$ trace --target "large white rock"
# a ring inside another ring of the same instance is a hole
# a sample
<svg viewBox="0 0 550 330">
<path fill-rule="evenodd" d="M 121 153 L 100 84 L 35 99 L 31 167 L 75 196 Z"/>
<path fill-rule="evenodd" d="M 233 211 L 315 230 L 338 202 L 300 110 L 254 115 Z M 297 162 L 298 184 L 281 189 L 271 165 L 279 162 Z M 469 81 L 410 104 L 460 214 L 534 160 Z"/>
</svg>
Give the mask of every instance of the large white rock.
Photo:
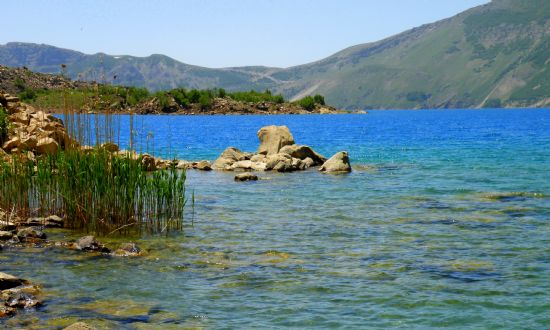
<svg viewBox="0 0 550 330">
<path fill-rule="evenodd" d="M 262 128 L 256 133 L 260 141 L 260 145 L 257 154 L 271 155 L 276 154 L 285 146 L 295 144 L 294 139 L 287 126 L 267 126 Z"/>
</svg>

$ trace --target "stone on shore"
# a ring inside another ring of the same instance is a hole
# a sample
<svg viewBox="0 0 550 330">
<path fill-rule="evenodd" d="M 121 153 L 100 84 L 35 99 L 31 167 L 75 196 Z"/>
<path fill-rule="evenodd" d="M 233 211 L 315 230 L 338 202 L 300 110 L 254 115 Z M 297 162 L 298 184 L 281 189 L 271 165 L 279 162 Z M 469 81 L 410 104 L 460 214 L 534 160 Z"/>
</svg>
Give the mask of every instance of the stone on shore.
<svg viewBox="0 0 550 330">
<path fill-rule="evenodd" d="M 44 137 L 46 138 L 42 138 L 38 139 L 36 146 L 36 152 L 39 154 L 52 154 L 58 151 L 59 147 L 59 145 L 54 139 L 49 137 Z"/>
<path fill-rule="evenodd" d="M 273 126 L 269 126 L 263 127 L 256 133 L 260 141 L 260 145 L 257 152 L 258 154 L 271 155 L 276 154 L 285 146 L 295 144 L 294 139 L 287 126 Z"/>
<path fill-rule="evenodd" d="M 26 227 L 28 228 L 23 228 L 17 231 L 17 235 L 16 235 L 20 240 L 25 241 L 39 239 L 44 239 L 46 238 L 46 234 L 38 227 Z"/>
<path fill-rule="evenodd" d="M 257 181 L 258 179 L 259 178 L 255 175 L 249 172 L 244 172 L 246 173 L 241 173 L 236 175 L 234 179 L 236 181 Z"/>
<path fill-rule="evenodd" d="M 322 165 L 319 169 L 319 171 L 324 172 L 329 172 L 333 173 L 342 172 L 351 172 L 351 167 L 348 156 L 347 152 L 343 151 L 335 154 Z"/>
<path fill-rule="evenodd" d="M 13 233 L 10 231 L 0 231 L 0 240 L 2 241 L 9 240 L 13 237 Z"/>
</svg>

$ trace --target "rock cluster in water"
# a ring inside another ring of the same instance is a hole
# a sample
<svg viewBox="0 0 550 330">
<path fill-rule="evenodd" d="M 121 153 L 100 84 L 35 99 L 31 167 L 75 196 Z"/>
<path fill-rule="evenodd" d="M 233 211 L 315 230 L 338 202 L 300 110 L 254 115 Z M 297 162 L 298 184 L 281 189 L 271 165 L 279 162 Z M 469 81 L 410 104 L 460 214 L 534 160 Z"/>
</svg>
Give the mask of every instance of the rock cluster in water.
<svg viewBox="0 0 550 330">
<path fill-rule="evenodd" d="M 308 146 L 295 144 L 294 138 L 289 130 L 286 126 L 267 126 L 261 128 L 257 134 L 260 141 L 260 145 L 256 153 L 243 152 L 234 147 L 228 147 L 212 165 L 212 168 L 216 170 L 235 171 L 266 171 L 289 172 L 304 170 L 311 167 L 320 166 L 320 171 L 327 172 L 350 172 L 351 168 L 348 156 L 346 152 L 340 152 L 336 154 L 328 160 Z M 236 179 L 238 181 L 243 181 L 240 177 Z"/>
</svg>

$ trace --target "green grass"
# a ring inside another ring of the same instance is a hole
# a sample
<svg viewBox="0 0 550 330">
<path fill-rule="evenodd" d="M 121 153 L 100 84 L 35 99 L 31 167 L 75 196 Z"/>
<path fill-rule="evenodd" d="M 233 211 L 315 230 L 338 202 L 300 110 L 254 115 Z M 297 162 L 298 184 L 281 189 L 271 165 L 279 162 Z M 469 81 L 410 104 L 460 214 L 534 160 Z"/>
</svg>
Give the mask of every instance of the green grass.
<svg viewBox="0 0 550 330">
<path fill-rule="evenodd" d="M 4 108 L 0 105 L 0 148 L 3 144 L 7 136 L 8 129 L 9 123 L 8 118 L 8 114 Z"/>
</svg>

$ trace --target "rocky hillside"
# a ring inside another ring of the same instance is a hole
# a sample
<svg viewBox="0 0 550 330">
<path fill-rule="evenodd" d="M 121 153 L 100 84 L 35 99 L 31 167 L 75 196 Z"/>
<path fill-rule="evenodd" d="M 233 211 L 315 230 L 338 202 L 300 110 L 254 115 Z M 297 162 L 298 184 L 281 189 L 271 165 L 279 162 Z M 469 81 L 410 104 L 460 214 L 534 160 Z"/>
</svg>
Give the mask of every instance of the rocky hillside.
<svg viewBox="0 0 550 330">
<path fill-rule="evenodd" d="M 291 99 L 318 93 L 326 96 L 327 102 L 341 108 L 357 109 L 368 108 L 465 108 L 506 106 L 533 107 L 550 106 L 550 76 L 548 72 L 550 53 L 550 2 L 546 0 L 493 0 L 491 3 L 471 9 L 448 19 L 416 28 L 378 42 L 354 46 L 317 62 L 285 69 L 261 67 L 211 69 L 183 64 L 165 56 L 155 55 L 144 58 L 99 54 L 89 55 L 45 45 L 10 43 L 0 47 L 0 64 L 11 66 L 26 66 L 34 70 L 51 73 L 59 72 L 61 63 L 67 64 L 67 73 L 72 77 L 86 80 L 107 81 L 126 85 L 143 86 L 154 90 L 178 87 L 195 88 L 208 88 L 221 87 L 229 90 L 270 89 Z"/>
<path fill-rule="evenodd" d="M 317 99 L 309 97 L 299 102 L 286 102 L 281 95 L 272 95 L 270 91 L 260 92 L 253 91 L 229 93 L 224 90 L 217 89 L 211 90 L 195 90 L 175 89 L 167 91 L 160 91 L 153 94 L 145 89 L 79 81 L 73 81 L 60 75 L 39 73 L 33 72 L 26 68 L 12 68 L 0 66 L 0 92 L 17 95 L 24 101 L 38 110 L 57 113 L 62 113 L 67 106 L 72 111 L 90 113 L 108 112 L 113 113 L 160 114 L 309 114 L 313 113 L 326 114 L 338 112 L 335 108 L 324 104 L 324 98 Z"/>
</svg>

